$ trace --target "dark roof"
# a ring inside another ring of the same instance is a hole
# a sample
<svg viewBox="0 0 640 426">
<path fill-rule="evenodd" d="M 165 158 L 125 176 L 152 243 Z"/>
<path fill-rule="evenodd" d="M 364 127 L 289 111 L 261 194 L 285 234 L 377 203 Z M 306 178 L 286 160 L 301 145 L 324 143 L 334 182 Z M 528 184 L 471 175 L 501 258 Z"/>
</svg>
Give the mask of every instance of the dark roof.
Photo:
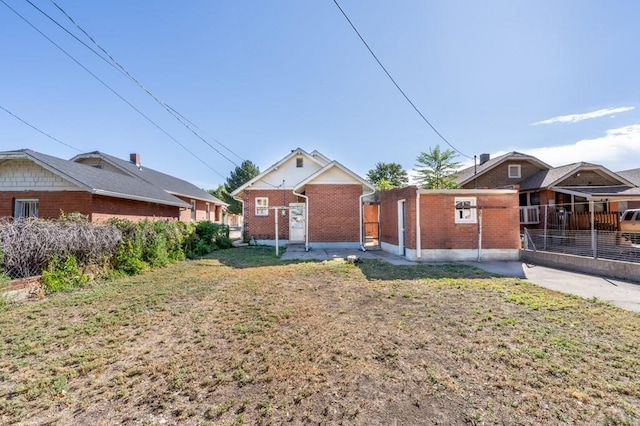
<svg viewBox="0 0 640 426">
<path fill-rule="evenodd" d="M 617 174 L 628 180 L 636 185 L 640 186 L 640 168 L 635 168 L 637 169 L 631 169 L 617 172 Z"/>
<path fill-rule="evenodd" d="M 133 163 L 99 151 L 94 151 L 88 153 L 80 154 L 72 158 L 71 161 L 76 161 L 83 158 L 94 158 L 99 157 L 131 176 L 145 181 L 150 184 L 161 188 L 171 194 L 205 201 L 226 206 L 228 204 L 205 191 L 186 181 L 170 175 L 143 166 L 139 167 Z"/>
<path fill-rule="evenodd" d="M 611 172 L 603 166 L 595 164 L 583 162 L 578 162 L 541 171 L 527 178 L 519 183 L 521 191 L 533 190 L 550 187 L 562 179 L 585 168 L 592 169 L 598 169 L 604 173 L 608 174 L 612 177 L 616 177 L 620 184 L 628 188 L 630 187 L 624 184 L 633 183 L 623 175 Z M 594 186 L 596 188 L 600 188 L 602 187 Z M 624 181 L 626 178 L 627 182 Z"/>
<path fill-rule="evenodd" d="M 536 163 L 542 167 L 550 168 L 552 167 L 533 156 L 513 151 L 503 155 L 496 157 L 476 166 L 471 166 L 465 169 L 458 171 L 455 179 L 457 183 L 463 185 L 467 183 L 476 176 L 483 174 L 506 161 L 528 161 Z"/>
<path fill-rule="evenodd" d="M 20 158 L 31 159 L 53 173 L 94 194 L 130 199 L 182 207 L 190 207 L 190 205 L 157 187 L 139 179 L 78 163 L 26 149 L 21 150 L 0 152 L 0 157 L 11 158 Z"/>
</svg>

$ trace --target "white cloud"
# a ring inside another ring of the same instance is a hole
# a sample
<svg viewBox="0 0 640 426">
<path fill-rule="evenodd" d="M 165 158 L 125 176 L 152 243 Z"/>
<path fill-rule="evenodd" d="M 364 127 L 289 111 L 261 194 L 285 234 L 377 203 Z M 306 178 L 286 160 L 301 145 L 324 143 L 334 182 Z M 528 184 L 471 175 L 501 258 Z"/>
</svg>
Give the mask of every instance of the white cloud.
<svg viewBox="0 0 640 426">
<path fill-rule="evenodd" d="M 558 166 L 578 162 L 587 162 L 602 165 L 613 171 L 619 171 L 634 168 L 640 168 L 640 124 L 636 124 L 607 130 L 603 136 L 592 139 L 583 139 L 572 144 L 529 149 L 516 149 L 516 150 L 533 156 L 553 166 Z M 494 154 L 494 156 L 501 155 L 506 152 Z"/>
<path fill-rule="evenodd" d="M 530 124 L 533 125 L 547 124 L 560 123 L 573 123 L 589 119 L 597 118 L 618 113 L 630 111 L 635 109 L 634 105 L 626 107 L 608 108 L 586 113 L 580 114 L 576 114 L 553 117 L 553 118 Z"/>
</svg>

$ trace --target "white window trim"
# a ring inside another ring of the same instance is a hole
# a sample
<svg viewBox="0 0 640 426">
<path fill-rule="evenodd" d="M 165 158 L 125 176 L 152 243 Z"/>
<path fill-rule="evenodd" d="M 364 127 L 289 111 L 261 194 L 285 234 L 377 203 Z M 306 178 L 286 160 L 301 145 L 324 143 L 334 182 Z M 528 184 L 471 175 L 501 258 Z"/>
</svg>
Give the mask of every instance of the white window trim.
<svg viewBox="0 0 640 426">
<path fill-rule="evenodd" d="M 197 219 L 197 210 L 196 200 L 190 200 L 191 208 L 191 220 L 194 221 Z"/>
<path fill-rule="evenodd" d="M 508 167 L 508 178 L 521 178 L 521 165 L 519 164 L 509 164 Z M 514 175 L 511 170 L 515 170 L 516 172 Z"/>
<path fill-rule="evenodd" d="M 455 197 L 454 207 L 455 209 L 455 224 L 473 224 L 477 223 L 477 206 L 476 197 Z M 465 205 L 465 207 L 460 208 L 460 205 Z"/>
<path fill-rule="evenodd" d="M 206 203 L 205 206 L 205 220 L 210 221 L 210 203 Z"/>
<path fill-rule="evenodd" d="M 255 200 L 255 216 L 259 216 L 264 217 L 269 215 L 269 201 L 268 197 L 256 197 Z M 262 205 L 261 202 L 265 202 Z"/>
<path fill-rule="evenodd" d="M 24 218 L 23 211 L 24 210 L 23 205 L 27 203 L 36 203 L 36 213 L 35 217 L 39 217 L 39 199 L 35 198 L 16 198 L 14 204 L 14 218 Z"/>
</svg>

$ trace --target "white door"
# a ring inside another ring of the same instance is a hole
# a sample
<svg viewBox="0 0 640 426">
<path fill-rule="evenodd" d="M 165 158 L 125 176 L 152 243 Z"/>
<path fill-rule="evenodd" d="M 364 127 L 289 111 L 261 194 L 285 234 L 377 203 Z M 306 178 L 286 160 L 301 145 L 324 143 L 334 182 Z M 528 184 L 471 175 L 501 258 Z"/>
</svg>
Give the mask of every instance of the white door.
<svg viewBox="0 0 640 426">
<path fill-rule="evenodd" d="M 289 214 L 289 241 L 294 243 L 299 242 L 305 242 L 305 203 L 292 203 L 288 206 L 290 207 Z"/>
</svg>

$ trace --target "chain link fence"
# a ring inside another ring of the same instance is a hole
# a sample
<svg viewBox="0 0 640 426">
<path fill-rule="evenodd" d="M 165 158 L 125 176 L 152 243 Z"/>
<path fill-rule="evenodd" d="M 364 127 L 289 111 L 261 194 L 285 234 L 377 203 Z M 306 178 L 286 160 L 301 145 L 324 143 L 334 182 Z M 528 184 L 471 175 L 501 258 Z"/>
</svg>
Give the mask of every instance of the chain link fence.
<svg viewBox="0 0 640 426">
<path fill-rule="evenodd" d="M 590 257 L 596 259 L 604 259 L 640 263 L 640 232 L 627 232 L 609 231 L 596 229 L 586 230 L 530 229 L 524 228 L 523 243 L 525 250 L 541 251 Z"/>
</svg>

